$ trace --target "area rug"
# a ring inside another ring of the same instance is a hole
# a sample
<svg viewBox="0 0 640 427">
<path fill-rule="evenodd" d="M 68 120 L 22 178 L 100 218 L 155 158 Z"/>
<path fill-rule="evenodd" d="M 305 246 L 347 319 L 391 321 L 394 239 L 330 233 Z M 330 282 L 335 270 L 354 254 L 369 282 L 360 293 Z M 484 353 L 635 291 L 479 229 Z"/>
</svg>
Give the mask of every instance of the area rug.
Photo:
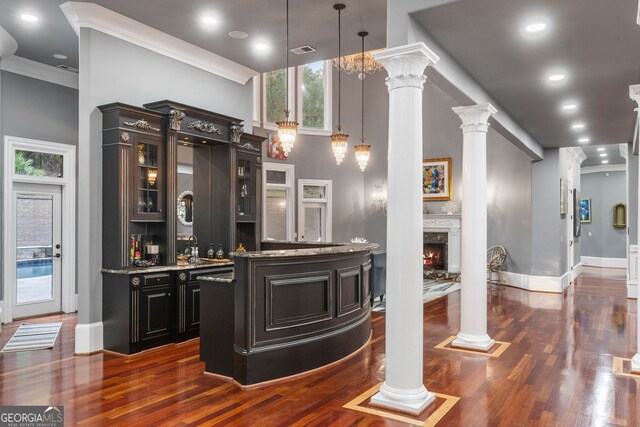
<svg viewBox="0 0 640 427">
<path fill-rule="evenodd" d="M 3 348 L 2 352 L 11 352 L 37 350 L 52 348 L 56 340 L 62 324 L 62 322 L 56 322 L 52 323 L 41 323 L 31 324 L 25 323 L 21 324 L 12 337 Z"/>
<path fill-rule="evenodd" d="M 437 299 L 460 289 L 460 284 L 454 282 L 425 279 L 423 282 L 423 303 Z M 374 304 L 372 310 L 376 312 L 386 312 L 386 298 L 381 303 L 378 299 Z"/>
</svg>

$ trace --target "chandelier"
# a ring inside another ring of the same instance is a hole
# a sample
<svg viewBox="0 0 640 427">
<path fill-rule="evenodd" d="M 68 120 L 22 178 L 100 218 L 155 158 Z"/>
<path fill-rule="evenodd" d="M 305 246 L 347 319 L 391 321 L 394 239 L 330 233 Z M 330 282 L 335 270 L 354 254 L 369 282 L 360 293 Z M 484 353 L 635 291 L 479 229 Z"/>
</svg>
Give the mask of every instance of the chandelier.
<svg viewBox="0 0 640 427">
<path fill-rule="evenodd" d="M 366 139 L 364 135 L 364 125 L 365 103 L 365 83 L 364 78 L 361 78 L 361 132 L 360 143 L 355 146 L 355 154 L 357 162 L 361 171 L 365 172 L 369 159 L 371 146 L 365 143 Z M 365 38 L 369 33 L 365 31 L 358 32 L 358 36 L 362 39 L 362 54 L 360 58 L 362 63 L 361 64 L 363 70 L 364 68 L 364 42 Z"/>
<path fill-rule="evenodd" d="M 337 132 L 333 132 L 330 137 L 331 139 L 332 148 L 336 161 L 337 165 L 340 165 L 344 159 L 347 149 L 347 141 L 349 135 L 342 132 L 341 119 L 341 74 L 339 68 L 338 77 L 338 119 Z M 333 8 L 338 11 L 338 57 L 341 57 L 341 11 L 347 7 L 343 4 L 334 4 Z"/>
<path fill-rule="evenodd" d="M 371 74 L 382 69 L 382 65 L 375 60 L 371 54 L 372 50 L 367 52 L 359 53 L 332 59 L 333 65 L 343 70 L 348 74 L 357 73 L 359 79 L 363 80 L 365 78 L 365 74 Z"/>
<path fill-rule="evenodd" d="M 295 142 L 297 133 L 298 123 L 294 120 L 289 120 L 290 111 L 288 101 L 289 103 L 288 92 L 288 73 L 289 69 L 288 64 L 288 55 L 289 51 L 288 47 L 289 29 L 289 1 L 287 0 L 286 3 L 286 61 L 285 76 L 285 84 L 286 92 L 285 90 L 286 107 L 284 110 L 285 116 L 285 120 L 276 122 L 278 129 L 278 136 L 281 142 L 285 156 L 288 156 Z"/>
</svg>

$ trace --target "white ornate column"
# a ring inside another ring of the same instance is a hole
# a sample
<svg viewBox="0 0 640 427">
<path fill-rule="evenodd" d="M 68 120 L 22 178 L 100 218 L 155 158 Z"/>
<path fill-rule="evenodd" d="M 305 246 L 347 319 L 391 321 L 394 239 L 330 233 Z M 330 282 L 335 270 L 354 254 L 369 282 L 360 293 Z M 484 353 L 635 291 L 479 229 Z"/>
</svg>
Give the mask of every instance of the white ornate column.
<svg viewBox="0 0 640 427">
<path fill-rule="evenodd" d="M 486 103 L 484 104 L 462 107 L 454 107 L 453 111 L 462 118 L 463 143 L 462 200 L 462 229 L 461 278 L 461 324 L 460 331 L 451 346 L 483 351 L 488 351 L 494 343 L 487 333 L 487 271 L 486 262 L 487 240 L 487 206 L 486 139 L 489 117 L 498 111 L 491 105 Z"/>
<path fill-rule="evenodd" d="M 632 359 L 631 367 L 631 371 L 635 373 L 640 373 L 640 311 L 638 308 L 636 311 L 637 324 L 636 331 L 636 353 Z M 629 92 L 630 98 L 636 102 L 640 106 L 640 84 L 638 84 L 629 86 Z M 640 215 L 638 215 L 638 236 L 640 239 Z M 640 174 L 639 172 L 638 186 L 635 191 L 640 191 Z M 637 304 L 640 309 L 640 298 L 635 299 Z M 638 112 L 638 116 L 640 119 L 640 108 L 635 108 L 635 111 Z M 640 213 L 640 196 L 639 199 L 639 205 L 635 207 Z M 636 271 L 638 271 L 638 267 L 636 264 Z"/>
<path fill-rule="evenodd" d="M 383 50 L 373 54 L 374 58 L 384 66 L 388 73 L 386 83 L 389 93 L 388 187 L 387 245 L 386 334 L 386 368 L 385 381 L 377 394 L 373 396 L 371 403 L 415 414 L 421 413 L 436 397 L 423 386 L 423 276 L 422 251 L 423 247 L 422 184 L 422 93 L 425 77 L 423 73 L 427 65 L 435 63 L 440 59 L 421 42 Z"/>
</svg>

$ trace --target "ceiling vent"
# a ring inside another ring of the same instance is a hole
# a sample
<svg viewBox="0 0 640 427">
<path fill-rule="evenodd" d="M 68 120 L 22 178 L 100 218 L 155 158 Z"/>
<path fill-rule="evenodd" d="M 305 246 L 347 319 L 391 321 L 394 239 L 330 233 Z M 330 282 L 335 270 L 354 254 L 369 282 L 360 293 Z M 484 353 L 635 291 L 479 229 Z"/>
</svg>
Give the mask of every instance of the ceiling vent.
<svg viewBox="0 0 640 427">
<path fill-rule="evenodd" d="M 78 74 L 79 72 L 79 70 L 75 68 L 64 65 L 58 65 L 57 68 L 74 73 Z"/>
<path fill-rule="evenodd" d="M 302 46 L 295 48 L 291 49 L 290 51 L 298 55 L 306 54 L 309 53 L 314 52 L 317 50 L 316 49 L 308 45 L 304 45 L 306 46 Z"/>
</svg>

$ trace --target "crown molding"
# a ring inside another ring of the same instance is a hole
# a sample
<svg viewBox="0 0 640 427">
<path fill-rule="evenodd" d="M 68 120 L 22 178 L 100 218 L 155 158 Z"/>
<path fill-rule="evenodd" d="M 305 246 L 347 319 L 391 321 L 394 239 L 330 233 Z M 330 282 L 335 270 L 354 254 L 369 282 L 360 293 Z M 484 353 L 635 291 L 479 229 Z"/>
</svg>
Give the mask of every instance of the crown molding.
<svg viewBox="0 0 640 427">
<path fill-rule="evenodd" d="M 586 174 L 604 172 L 609 172 L 626 171 L 626 165 L 622 164 L 613 164 L 611 165 L 607 165 L 587 166 L 580 169 L 580 174 Z"/>
<path fill-rule="evenodd" d="M 79 86 L 79 78 L 78 74 L 67 71 L 48 65 L 14 55 L 0 61 L 0 69 L 9 72 L 40 80 L 67 87 L 78 90 Z"/>
<path fill-rule="evenodd" d="M 619 150 L 620 156 L 626 160 L 628 160 L 628 144 L 619 144 Z"/>
<path fill-rule="evenodd" d="M 228 59 L 163 32 L 142 23 L 93 3 L 66 2 L 60 6 L 67 19 L 79 37 L 81 27 L 90 28 L 139 46 L 243 85 L 258 72 Z"/>
<path fill-rule="evenodd" d="M 575 159 L 579 166 L 585 159 L 586 161 L 587 157 L 581 147 L 566 147 L 568 153 Z"/>
<path fill-rule="evenodd" d="M 13 55 L 17 52 L 18 45 L 15 39 L 0 25 L 0 58 L 4 59 Z"/>
</svg>

